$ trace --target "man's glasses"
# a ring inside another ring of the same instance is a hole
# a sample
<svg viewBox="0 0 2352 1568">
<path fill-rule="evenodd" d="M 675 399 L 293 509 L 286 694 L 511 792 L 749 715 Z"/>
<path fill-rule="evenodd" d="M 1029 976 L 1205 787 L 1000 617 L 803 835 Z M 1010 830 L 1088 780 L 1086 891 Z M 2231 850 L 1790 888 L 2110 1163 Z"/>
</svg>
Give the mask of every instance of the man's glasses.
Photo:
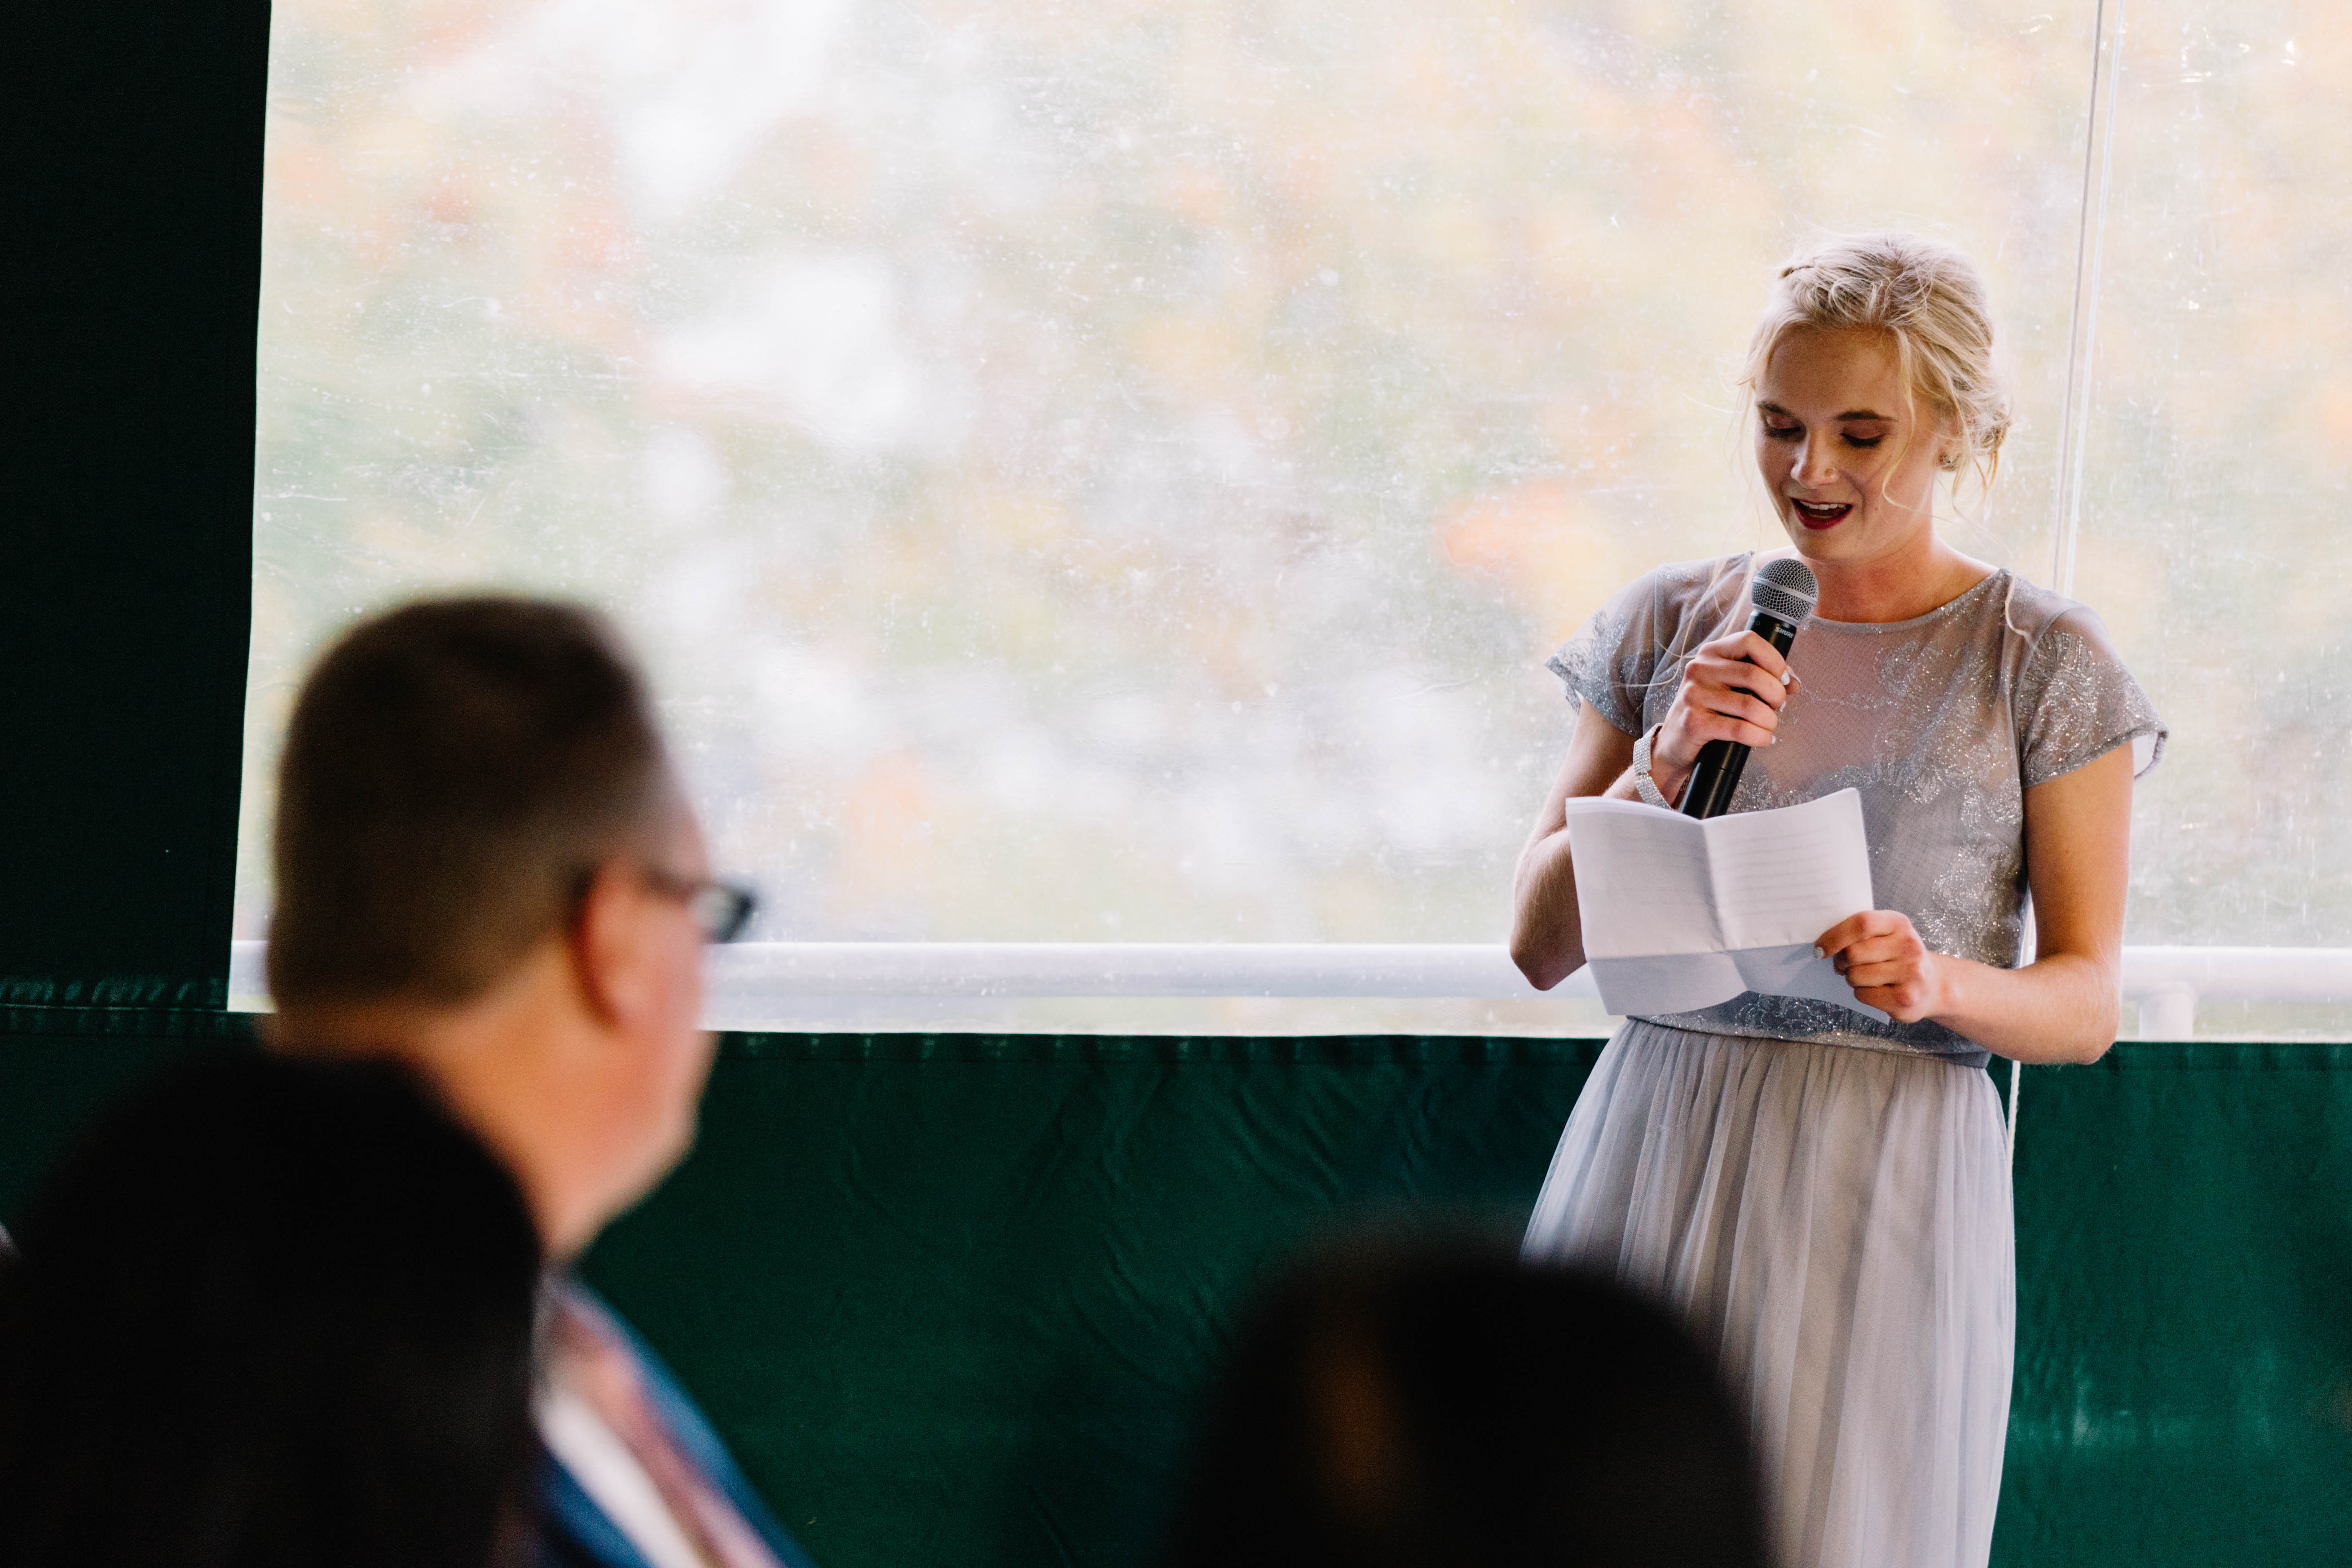
<svg viewBox="0 0 2352 1568">
<path fill-rule="evenodd" d="M 729 943 L 740 939 L 756 913 L 758 903 L 756 892 L 739 884 L 713 879 L 686 879 L 650 867 L 644 869 L 645 883 L 655 890 L 683 900 L 690 916 L 709 943 Z"/>
</svg>

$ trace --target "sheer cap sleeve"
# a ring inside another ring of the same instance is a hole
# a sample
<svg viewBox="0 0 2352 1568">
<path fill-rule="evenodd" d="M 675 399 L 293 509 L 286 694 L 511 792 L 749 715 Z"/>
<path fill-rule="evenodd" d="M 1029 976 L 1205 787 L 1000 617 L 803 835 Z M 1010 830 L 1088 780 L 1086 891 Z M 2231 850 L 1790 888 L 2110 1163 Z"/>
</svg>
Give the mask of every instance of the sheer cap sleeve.
<svg viewBox="0 0 2352 1568">
<path fill-rule="evenodd" d="M 2035 639 L 2019 676 L 2013 710 L 2017 724 L 2021 784 L 2029 788 L 2079 769 L 2119 746 L 2134 746 L 2133 775 L 2143 776 L 2160 759 L 2168 731 L 2152 703 L 2116 654 L 2103 624 L 2093 610 L 2076 605 L 2051 620 Z"/>
<path fill-rule="evenodd" d="M 1639 735 L 1663 716 L 1680 682 L 1683 665 L 1700 644 L 1720 635 L 1725 606 L 1744 604 L 1749 555 L 1674 563 L 1643 574 L 1615 593 L 1545 664 L 1560 678 L 1570 699 L 1591 705 L 1608 723 L 1626 734 Z"/>
</svg>

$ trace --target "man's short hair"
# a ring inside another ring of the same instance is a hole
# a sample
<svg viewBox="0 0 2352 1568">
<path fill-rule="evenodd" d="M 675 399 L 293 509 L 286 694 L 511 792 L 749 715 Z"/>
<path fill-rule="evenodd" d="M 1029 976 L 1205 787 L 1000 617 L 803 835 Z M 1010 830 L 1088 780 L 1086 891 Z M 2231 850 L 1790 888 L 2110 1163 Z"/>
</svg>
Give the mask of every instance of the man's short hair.
<svg viewBox="0 0 2352 1568">
<path fill-rule="evenodd" d="M 279 1004 L 401 999 L 455 1004 L 478 995 L 569 919 L 593 870 L 620 852 L 646 848 L 674 801 L 670 774 L 645 684 L 612 627 L 597 614 L 572 605 L 513 597 L 473 596 L 417 603 L 367 620 L 346 635 L 314 668 L 295 706 L 281 762 L 275 835 L 277 900 L 268 951 L 269 984 Z"/>
</svg>

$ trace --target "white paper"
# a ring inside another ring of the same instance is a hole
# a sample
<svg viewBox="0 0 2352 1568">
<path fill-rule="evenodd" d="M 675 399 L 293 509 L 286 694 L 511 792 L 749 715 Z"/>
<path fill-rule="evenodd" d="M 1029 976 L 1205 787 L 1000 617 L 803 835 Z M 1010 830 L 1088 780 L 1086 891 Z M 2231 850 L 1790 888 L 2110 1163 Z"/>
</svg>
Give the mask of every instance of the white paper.
<svg viewBox="0 0 2352 1568">
<path fill-rule="evenodd" d="M 1874 906 L 1859 794 L 1849 788 L 1797 806 L 1699 820 L 1646 804 L 1585 797 L 1565 803 L 1587 959 L 1607 1010 L 1617 1016 L 1696 1011 L 1750 991 L 1831 1001 L 1884 1023 L 1888 1015 L 1861 1004 L 1830 961 L 1812 956 L 1813 944 L 1832 925 Z"/>
</svg>

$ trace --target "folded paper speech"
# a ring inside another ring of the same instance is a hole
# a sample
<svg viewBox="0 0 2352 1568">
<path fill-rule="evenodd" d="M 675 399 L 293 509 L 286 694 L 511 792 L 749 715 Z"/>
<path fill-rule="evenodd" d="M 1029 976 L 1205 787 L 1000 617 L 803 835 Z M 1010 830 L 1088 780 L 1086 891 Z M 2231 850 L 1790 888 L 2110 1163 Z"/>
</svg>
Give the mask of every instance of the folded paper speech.
<svg viewBox="0 0 2352 1568">
<path fill-rule="evenodd" d="M 1641 803 L 1586 797 L 1568 800 L 1566 817 L 1588 963 L 1606 1009 L 1615 1016 L 1690 1013 L 1751 991 L 1831 1002 L 1883 1023 L 1888 1015 L 1862 1004 L 1831 963 L 1813 953 L 1818 938 L 1839 921 L 1874 907 L 1865 827 L 1859 795 L 1850 788 L 1798 805 L 1700 819 Z"/>
</svg>

